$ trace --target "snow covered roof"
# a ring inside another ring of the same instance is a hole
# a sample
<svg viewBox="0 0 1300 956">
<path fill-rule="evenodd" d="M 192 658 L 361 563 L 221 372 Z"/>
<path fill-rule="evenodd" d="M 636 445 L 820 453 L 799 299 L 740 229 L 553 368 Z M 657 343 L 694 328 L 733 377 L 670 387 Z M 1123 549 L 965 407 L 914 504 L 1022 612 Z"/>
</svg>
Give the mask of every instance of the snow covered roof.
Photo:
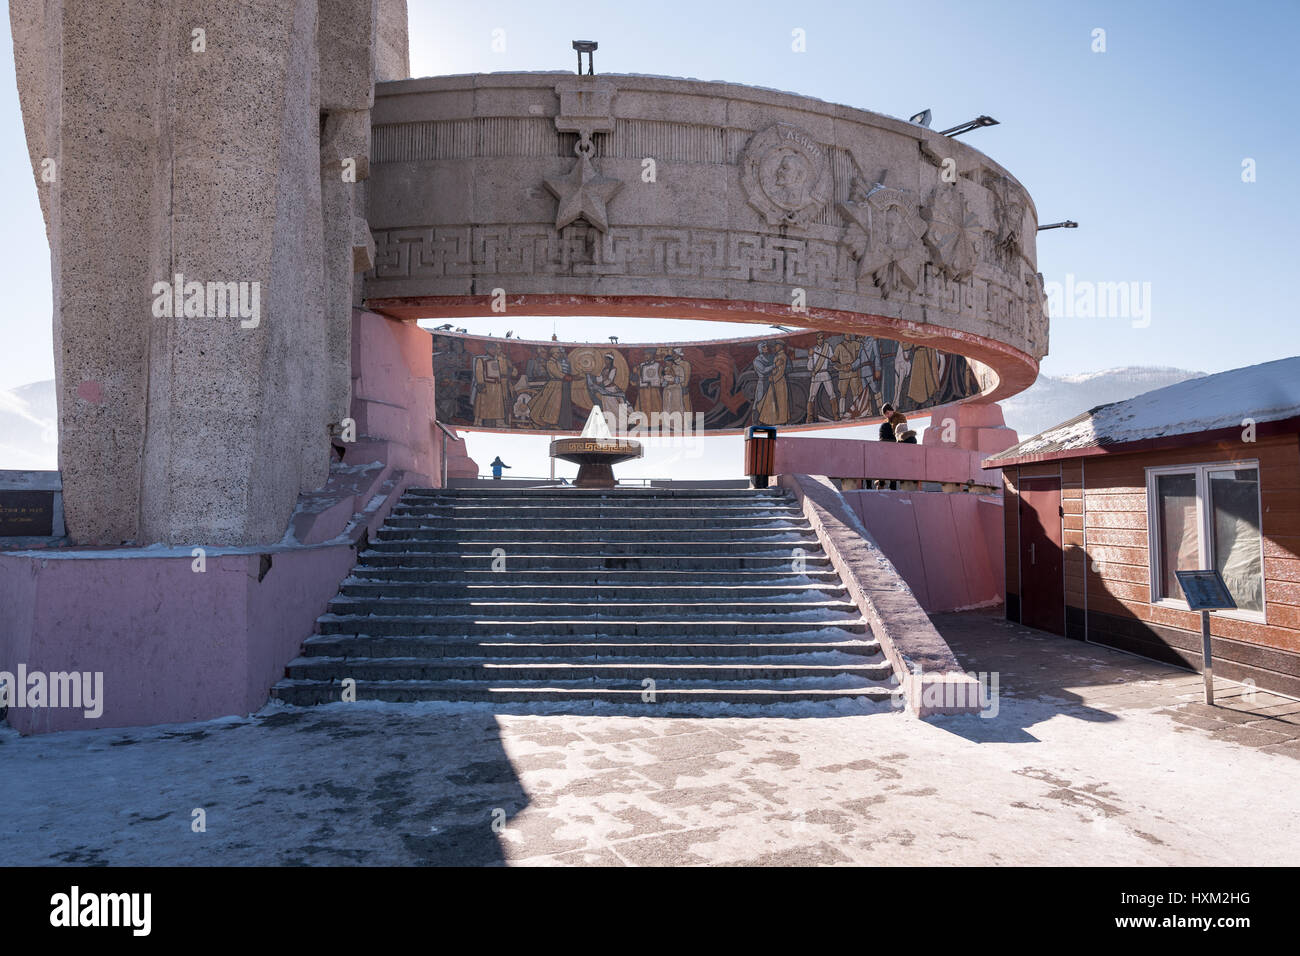
<svg viewBox="0 0 1300 956">
<path fill-rule="evenodd" d="M 1185 381 L 1148 392 L 1124 401 L 1102 405 L 1028 439 L 983 461 L 986 469 L 1028 461 L 1081 457 L 1099 453 L 1138 449 L 1168 439 L 1231 429 L 1244 429 L 1247 418 L 1257 424 L 1300 418 L 1300 355 Z"/>
</svg>

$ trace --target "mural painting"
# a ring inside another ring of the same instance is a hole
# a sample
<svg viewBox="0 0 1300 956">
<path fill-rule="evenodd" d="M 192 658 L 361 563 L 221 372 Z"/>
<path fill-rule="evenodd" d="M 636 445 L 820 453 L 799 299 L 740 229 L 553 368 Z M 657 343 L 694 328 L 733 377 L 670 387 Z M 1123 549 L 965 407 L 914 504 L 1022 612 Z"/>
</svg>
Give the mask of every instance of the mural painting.
<svg viewBox="0 0 1300 956">
<path fill-rule="evenodd" d="M 853 334 L 812 331 L 766 338 L 661 345 L 573 344 L 434 333 L 433 354 L 438 419 L 457 428 L 553 433 L 579 431 L 594 405 L 616 421 L 633 413 L 700 415 L 706 431 L 740 431 L 753 424 L 808 427 L 841 425 L 876 418 L 887 401 L 905 413 L 958 401 L 978 394 L 988 383 L 980 381 L 983 368 L 961 356 L 903 342 Z"/>
</svg>

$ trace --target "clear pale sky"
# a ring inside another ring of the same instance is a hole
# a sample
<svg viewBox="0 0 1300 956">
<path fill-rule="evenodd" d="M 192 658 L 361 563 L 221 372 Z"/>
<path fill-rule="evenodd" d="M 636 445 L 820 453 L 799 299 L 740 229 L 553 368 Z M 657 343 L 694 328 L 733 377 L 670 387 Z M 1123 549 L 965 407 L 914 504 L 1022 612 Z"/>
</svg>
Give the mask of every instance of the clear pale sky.
<svg viewBox="0 0 1300 956">
<path fill-rule="evenodd" d="M 1081 228 L 1039 234 L 1039 266 L 1047 281 L 1150 282 L 1150 326 L 1136 329 L 1132 320 L 1053 317 L 1046 374 L 1070 374 L 1128 365 L 1169 365 L 1211 372 L 1300 353 L 1296 283 L 1300 225 L 1300 137 L 1295 104 L 1300 88 L 1300 3 L 1292 2 L 916 2 L 584 2 L 409 2 L 412 75 L 574 68 L 571 39 L 596 39 L 596 72 L 664 74 L 773 87 L 904 117 L 929 106 L 940 129 L 987 112 L 1003 124 L 964 137 L 1012 171 L 1028 187 L 1043 222 L 1077 219 Z M 0 93 L 0 162 L 10 187 L 1 193 L 0 268 L 7 294 L 1 322 L 0 389 L 52 377 L 49 256 L 19 116 L 7 16 Z M 684 323 L 561 323 L 561 338 L 602 338 L 612 330 L 626 340 L 713 337 Z M 552 320 L 518 319 L 510 323 L 465 320 L 471 331 L 549 338 Z M 791 50 L 794 29 L 806 31 L 806 53 Z M 1255 160 L 1256 182 L 1242 182 L 1242 162 Z M 1092 52 L 1095 28 L 1105 29 L 1106 52 Z M 505 52 L 492 51 L 493 30 L 505 30 Z"/>
</svg>

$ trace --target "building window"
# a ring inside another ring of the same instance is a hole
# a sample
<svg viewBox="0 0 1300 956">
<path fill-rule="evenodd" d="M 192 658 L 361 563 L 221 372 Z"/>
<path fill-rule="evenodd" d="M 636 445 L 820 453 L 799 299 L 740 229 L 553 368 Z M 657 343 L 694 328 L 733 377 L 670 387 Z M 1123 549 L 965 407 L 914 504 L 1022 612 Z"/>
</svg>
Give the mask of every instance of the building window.
<svg viewBox="0 0 1300 956">
<path fill-rule="evenodd" d="M 1174 571 L 1213 567 L 1220 572 L 1241 613 L 1261 621 L 1264 615 L 1259 475 L 1258 462 L 1207 464 L 1147 469 L 1152 602 L 1187 606 Z"/>
<path fill-rule="evenodd" d="M 1183 597 L 1175 576 L 1175 571 L 1200 568 L 1200 552 L 1197 489 L 1197 474 L 1193 473 L 1163 474 L 1155 476 L 1155 491 L 1157 506 L 1158 565 L 1160 569 L 1158 599 L 1177 599 Z"/>
</svg>

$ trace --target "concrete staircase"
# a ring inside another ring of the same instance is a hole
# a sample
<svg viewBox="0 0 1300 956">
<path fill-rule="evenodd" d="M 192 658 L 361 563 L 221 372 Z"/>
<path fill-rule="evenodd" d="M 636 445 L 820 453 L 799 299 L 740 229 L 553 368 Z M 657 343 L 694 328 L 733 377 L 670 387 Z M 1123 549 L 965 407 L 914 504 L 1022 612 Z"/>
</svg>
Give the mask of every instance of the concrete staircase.
<svg viewBox="0 0 1300 956">
<path fill-rule="evenodd" d="M 775 490 L 629 489 L 473 489 L 409 489 L 370 545 L 272 695 L 295 705 L 339 700 L 343 678 L 356 680 L 356 699 L 539 702 L 613 701 L 640 704 L 653 689 L 654 702 L 766 703 L 890 697 L 892 670 L 793 499 Z"/>
</svg>

